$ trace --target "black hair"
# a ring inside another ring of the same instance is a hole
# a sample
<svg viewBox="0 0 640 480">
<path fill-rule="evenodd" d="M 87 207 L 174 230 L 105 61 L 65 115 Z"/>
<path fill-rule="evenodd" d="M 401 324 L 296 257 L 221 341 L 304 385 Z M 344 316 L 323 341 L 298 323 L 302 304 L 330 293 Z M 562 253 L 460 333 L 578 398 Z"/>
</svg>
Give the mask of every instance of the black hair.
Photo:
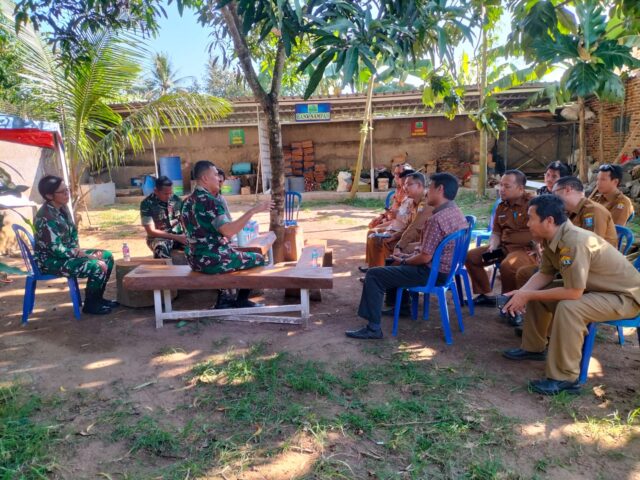
<svg viewBox="0 0 640 480">
<path fill-rule="evenodd" d="M 618 185 L 622 181 L 623 173 L 623 168 L 618 165 L 606 164 L 602 164 L 598 169 L 599 172 L 609 172 L 610 176 L 612 180 L 618 180 Z"/>
<path fill-rule="evenodd" d="M 560 176 L 561 177 L 565 177 L 571 175 L 571 171 L 569 166 L 566 164 L 560 161 L 554 161 L 547 165 L 547 166 L 545 171 L 549 170 L 553 170 L 559 172 Z"/>
<path fill-rule="evenodd" d="M 200 160 L 194 165 L 193 170 L 193 175 L 196 180 L 198 180 L 210 169 L 216 167 L 213 163 L 207 160 Z"/>
<path fill-rule="evenodd" d="M 399 176 L 399 178 L 405 178 L 415 173 L 415 170 L 411 169 L 407 169 L 409 170 L 403 170 Z"/>
<path fill-rule="evenodd" d="M 458 188 L 459 187 L 458 180 L 456 177 L 449 173 L 438 173 L 431 175 L 430 180 L 436 188 L 440 186 L 443 186 L 444 197 L 449 200 L 454 200 L 457 194 Z"/>
<path fill-rule="evenodd" d="M 226 180 L 226 176 L 225 171 L 218 167 L 216 167 L 219 176 L 222 177 L 223 181 Z"/>
<path fill-rule="evenodd" d="M 515 169 L 510 169 L 512 170 L 508 170 L 502 175 L 504 176 L 508 175 L 512 175 L 516 178 L 516 183 L 524 187 L 526 186 L 526 176 L 521 170 Z"/>
<path fill-rule="evenodd" d="M 164 187 L 171 187 L 173 184 L 173 182 L 169 177 L 165 176 L 159 176 L 155 181 L 155 188 L 159 190 L 163 188 Z"/>
<path fill-rule="evenodd" d="M 426 179 L 424 175 L 422 173 L 418 172 L 414 172 L 410 174 L 407 176 L 420 183 L 424 188 L 426 185 Z"/>
<path fill-rule="evenodd" d="M 584 192 L 584 186 L 580 179 L 574 176 L 564 176 L 557 180 L 555 184 L 558 188 L 561 187 L 567 187 L 579 192 Z"/>
<path fill-rule="evenodd" d="M 535 207 L 536 213 L 541 220 L 552 217 L 556 226 L 562 225 L 567 221 L 567 217 L 563 200 L 556 195 L 549 194 L 545 194 L 532 198 L 529 202 L 529 207 Z"/>
<path fill-rule="evenodd" d="M 63 181 L 64 180 L 60 177 L 52 175 L 46 175 L 39 181 L 38 186 L 38 191 L 44 200 L 48 201 L 52 199 L 47 198 L 47 195 L 53 195 L 58 189 Z"/>
</svg>

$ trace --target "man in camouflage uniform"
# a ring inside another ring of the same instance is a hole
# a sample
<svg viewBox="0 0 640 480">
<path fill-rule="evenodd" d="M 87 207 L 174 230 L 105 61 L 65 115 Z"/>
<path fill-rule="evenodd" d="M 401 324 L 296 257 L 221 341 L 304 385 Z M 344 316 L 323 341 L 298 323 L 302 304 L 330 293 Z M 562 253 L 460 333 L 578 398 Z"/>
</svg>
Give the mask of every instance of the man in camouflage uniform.
<svg viewBox="0 0 640 480">
<path fill-rule="evenodd" d="M 119 303 L 103 299 L 104 292 L 114 264 L 113 256 L 110 251 L 91 249 L 79 249 L 78 231 L 66 206 L 69 200 L 69 190 L 60 177 L 46 176 L 39 182 L 38 188 L 42 196 L 46 200 L 35 216 L 35 260 L 42 273 L 69 277 L 88 278 L 83 313 L 106 314 Z"/>
<path fill-rule="evenodd" d="M 180 223 L 180 214 L 182 206 L 181 198 L 173 194 L 172 182 L 167 176 L 162 176 L 155 180 L 155 191 L 141 202 L 140 209 L 141 220 L 147 234 L 147 244 L 153 252 L 154 258 L 171 258 L 171 249 L 182 250 L 186 241 L 186 237 L 183 233 Z"/>
<path fill-rule="evenodd" d="M 271 205 L 269 201 L 256 205 L 235 221 L 230 221 L 223 203 L 219 197 L 220 180 L 215 166 L 210 161 L 198 161 L 194 167 L 194 177 L 197 183 L 195 190 L 184 202 L 181 217 L 185 230 L 187 242 L 185 252 L 189 264 L 194 271 L 210 274 L 225 273 L 265 265 L 265 258 L 262 254 L 238 251 L 231 246 L 229 239 L 241 230 L 254 214 L 271 209 Z M 247 307 L 257 305 L 248 300 L 250 290 L 240 290 L 236 299 L 236 307 Z"/>
</svg>

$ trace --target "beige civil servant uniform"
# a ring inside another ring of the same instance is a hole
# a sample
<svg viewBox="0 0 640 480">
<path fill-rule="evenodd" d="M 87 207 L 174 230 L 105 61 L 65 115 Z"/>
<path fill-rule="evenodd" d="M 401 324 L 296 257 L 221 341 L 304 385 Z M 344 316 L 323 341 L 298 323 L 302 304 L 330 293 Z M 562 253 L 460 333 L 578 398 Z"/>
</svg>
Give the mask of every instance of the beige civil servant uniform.
<svg viewBox="0 0 640 480">
<path fill-rule="evenodd" d="M 597 235 L 573 225 L 568 221 L 561 225 L 551 242 L 542 242 L 544 247 L 540 272 L 549 275 L 555 275 L 558 271 L 562 278 L 561 283 L 567 288 L 584 289 L 583 295 L 577 300 L 549 301 L 531 301 L 527 305 L 521 348 L 533 352 L 543 352 L 547 344 L 547 332 L 551 331 L 546 364 L 546 378 L 562 381 L 574 381 L 578 378 L 582 347 L 589 323 L 635 317 L 640 311 L 640 272 L 614 247 Z"/>
<path fill-rule="evenodd" d="M 598 193 L 593 197 L 594 201 L 604 206 L 611 213 L 613 220 L 616 225 L 625 226 L 630 216 L 634 211 L 633 205 L 630 199 L 623 194 L 620 190 L 615 190 L 615 191 L 606 195 Z"/>
</svg>

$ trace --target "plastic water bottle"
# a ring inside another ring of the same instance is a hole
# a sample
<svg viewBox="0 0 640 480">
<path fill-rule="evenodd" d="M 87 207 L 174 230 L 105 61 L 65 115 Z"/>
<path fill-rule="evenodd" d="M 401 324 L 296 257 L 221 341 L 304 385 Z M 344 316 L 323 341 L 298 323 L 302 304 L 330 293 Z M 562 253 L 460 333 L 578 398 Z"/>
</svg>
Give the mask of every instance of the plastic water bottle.
<svg viewBox="0 0 640 480">
<path fill-rule="evenodd" d="M 123 255 L 123 258 L 125 262 L 129 262 L 131 259 L 130 254 L 130 250 L 127 244 L 128 243 L 123 243 L 122 251 Z"/>
<path fill-rule="evenodd" d="M 317 268 L 319 265 L 319 255 L 317 250 L 315 248 L 312 252 L 311 257 L 311 263 L 313 268 Z"/>
</svg>

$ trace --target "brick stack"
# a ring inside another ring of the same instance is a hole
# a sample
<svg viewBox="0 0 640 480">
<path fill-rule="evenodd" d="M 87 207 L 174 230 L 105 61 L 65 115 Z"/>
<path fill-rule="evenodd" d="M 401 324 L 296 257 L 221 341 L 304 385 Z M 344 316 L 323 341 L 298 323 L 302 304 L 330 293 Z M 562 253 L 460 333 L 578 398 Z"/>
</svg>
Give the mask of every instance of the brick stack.
<svg viewBox="0 0 640 480">
<path fill-rule="evenodd" d="M 307 140 L 300 143 L 302 148 L 303 162 L 303 174 L 306 180 L 314 181 L 314 175 L 315 159 L 313 143 L 311 140 Z"/>
<path fill-rule="evenodd" d="M 303 176 L 303 157 L 304 159 L 303 151 L 302 142 L 293 142 L 291 145 L 291 165 L 292 175 L 297 176 Z"/>
<path fill-rule="evenodd" d="M 437 172 L 437 161 L 435 160 L 427 160 L 424 165 L 424 172 L 427 177 Z"/>
<path fill-rule="evenodd" d="M 314 167 L 314 179 L 317 184 L 320 184 L 326 180 L 327 168 L 325 164 L 321 163 L 316 163 Z"/>
<path fill-rule="evenodd" d="M 289 176 L 293 175 L 292 166 L 292 155 L 291 148 L 288 146 L 283 146 L 283 152 L 284 172 L 285 176 Z"/>
<path fill-rule="evenodd" d="M 458 177 L 460 173 L 460 162 L 457 158 L 453 157 L 442 157 L 437 162 L 437 168 L 438 172 L 445 172 L 450 173 L 455 176 Z"/>
</svg>

